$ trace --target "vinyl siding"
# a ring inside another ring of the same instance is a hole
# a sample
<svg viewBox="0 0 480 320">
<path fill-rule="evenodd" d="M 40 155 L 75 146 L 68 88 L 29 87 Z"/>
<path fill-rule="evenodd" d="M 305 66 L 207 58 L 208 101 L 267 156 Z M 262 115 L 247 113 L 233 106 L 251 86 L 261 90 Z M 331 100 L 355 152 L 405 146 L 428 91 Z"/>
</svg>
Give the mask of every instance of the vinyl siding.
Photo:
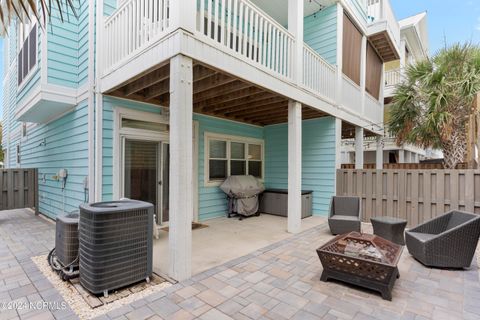
<svg viewBox="0 0 480 320">
<path fill-rule="evenodd" d="M 313 49 L 322 56 L 325 60 L 331 64 L 336 64 L 337 33 L 337 5 L 333 5 L 326 8 L 321 11 L 304 18 L 304 41 Z"/>
<path fill-rule="evenodd" d="M 335 177 L 335 120 L 332 116 L 318 119 L 302 121 L 302 190 L 313 190 L 313 214 L 325 216 L 328 211 L 329 202 L 332 195 L 334 195 Z M 265 183 L 266 188 L 280 188 L 284 189 L 288 188 L 288 129 L 287 124 L 265 126 L 265 147 L 266 157 L 265 170 L 266 172 Z"/>
<path fill-rule="evenodd" d="M 199 142 L 198 147 L 199 151 L 198 160 L 198 178 L 199 220 L 201 221 L 223 216 L 225 216 L 227 209 L 226 195 L 217 187 L 209 187 L 205 186 L 205 132 L 215 133 L 245 137 L 263 139 L 264 131 L 262 127 L 253 126 L 236 122 L 195 114 L 193 118 L 199 123 Z"/>
<path fill-rule="evenodd" d="M 70 212 L 78 209 L 78 205 L 86 201 L 86 193 L 84 189 L 84 180 L 88 175 L 88 134 L 87 117 L 88 109 L 86 100 L 77 106 L 75 110 L 54 121 L 44 125 L 31 126 L 27 130 L 27 136 L 20 140 L 21 150 L 21 167 L 30 168 L 38 168 L 39 178 L 39 208 L 42 213 L 52 218 L 63 212 Z M 68 169 L 68 175 L 65 190 L 61 190 L 61 182 L 53 180 L 53 176 L 62 168 Z M 45 138 L 45 145 L 41 144 Z"/>
</svg>

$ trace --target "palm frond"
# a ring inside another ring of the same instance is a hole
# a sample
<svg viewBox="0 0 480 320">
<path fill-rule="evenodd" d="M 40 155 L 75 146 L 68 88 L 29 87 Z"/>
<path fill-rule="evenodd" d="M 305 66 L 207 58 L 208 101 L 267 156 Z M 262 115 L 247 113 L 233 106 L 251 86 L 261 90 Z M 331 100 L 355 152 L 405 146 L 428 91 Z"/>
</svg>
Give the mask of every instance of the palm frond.
<svg viewBox="0 0 480 320">
<path fill-rule="evenodd" d="M 62 23 L 64 18 L 63 16 L 66 11 L 71 10 L 74 16 L 78 19 L 77 13 L 74 4 L 72 0 L 57 0 L 53 2 L 49 0 L 0 0 L 0 35 L 2 36 L 6 35 L 13 19 L 16 18 L 23 23 L 26 19 L 30 21 L 32 17 L 37 20 L 43 28 L 47 22 L 47 17 L 50 17 L 52 13 L 52 9 L 56 9 L 59 13 Z M 37 7 L 37 2 L 40 4 Z"/>
</svg>

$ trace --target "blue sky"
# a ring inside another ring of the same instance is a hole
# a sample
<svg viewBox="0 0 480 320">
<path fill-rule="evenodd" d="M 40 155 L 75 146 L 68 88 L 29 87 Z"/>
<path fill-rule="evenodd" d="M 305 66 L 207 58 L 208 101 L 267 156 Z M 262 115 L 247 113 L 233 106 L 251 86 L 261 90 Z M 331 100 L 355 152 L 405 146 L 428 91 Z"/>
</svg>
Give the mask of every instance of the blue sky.
<svg viewBox="0 0 480 320">
<path fill-rule="evenodd" d="M 425 11 L 428 13 L 430 46 L 430 54 L 434 54 L 439 49 L 443 47 L 446 39 L 447 44 L 451 44 L 457 42 L 471 41 L 475 43 L 480 43 L 480 0 L 460 0 L 456 1 L 438 0 L 390 0 L 394 9 L 397 19 L 402 19 L 411 15 Z"/>
<path fill-rule="evenodd" d="M 448 45 L 457 42 L 471 41 L 475 43 L 480 43 L 480 0 L 460 0 L 455 2 L 444 0 L 390 0 L 394 8 L 397 19 L 401 19 L 427 10 L 428 14 L 430 41 L 430 53 L 432 54 L 445 45 L 445 39 Z M 0 39 L 0 79 L 3 79 L 3 40 Z M 2 117 L 2 105 L 0 102 L 0 120 Z M 0 90 L 0 101 L 2 101 L 3 90 Z"/>
</svg>

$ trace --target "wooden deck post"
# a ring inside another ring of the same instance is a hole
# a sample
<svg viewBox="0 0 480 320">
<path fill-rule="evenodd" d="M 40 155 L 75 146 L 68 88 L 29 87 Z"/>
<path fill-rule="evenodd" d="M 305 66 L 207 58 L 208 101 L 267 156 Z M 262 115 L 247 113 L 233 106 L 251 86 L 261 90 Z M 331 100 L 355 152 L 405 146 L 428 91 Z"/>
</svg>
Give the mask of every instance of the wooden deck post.
<svg viewBox="0 0 480 320">
<path fill-rule="evenodd" d="M 193 208 L 193 171 L 192 167 L 193 151 L 192 137 L 193 127 L 192 119 L 193 115 L 193 68 L 191 59 L 182 55 L 177 55 L 171 59 L 170 66 L 170 184 L 169 199 L 170 203 L 169 238 L 169 275 L 179 281 L 187 279 L 191 276 L 192 232 L 191 228 Z"/>
<path fill-rule="evenodd" d="M 299 102 L 290 100 L 288 104 L 288 232 L 293 233 L 297 233 L 301 231 L 301 196 L 302 156 L 302 106 Z"/>
</svg>

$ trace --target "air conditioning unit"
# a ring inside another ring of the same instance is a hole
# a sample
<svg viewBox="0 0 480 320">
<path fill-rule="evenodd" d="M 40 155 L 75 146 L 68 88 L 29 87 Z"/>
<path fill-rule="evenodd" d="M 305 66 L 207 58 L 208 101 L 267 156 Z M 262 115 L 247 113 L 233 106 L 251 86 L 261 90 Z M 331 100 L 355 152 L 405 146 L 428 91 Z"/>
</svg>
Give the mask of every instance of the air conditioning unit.
<svg viewBox="0 0 480 320">
<path fill-rule="evenodd" d="M 80 282 L 84 288 L 92 293 L 107 296 L 109 291 L 126 286 L 144 280 L 149 281 L 152 274 L 152 241 L 154 208 L 152 204 L 133 200 L 120 200 L 122 201 L 105 202 L 81 205 L 80 210 L 79 236 L 80 242 L 79 252 L 80 256 Z"/>
<path fill-rule="evenodd" d="M 79 243 L 78 233 L 79 213 L 75 212 L 64 215 L 57 216 L 56 227 L 55 252 L 57 259 L 64 267 L 78 264 L 77 259 L 78 255 Z"/>
</svg>

